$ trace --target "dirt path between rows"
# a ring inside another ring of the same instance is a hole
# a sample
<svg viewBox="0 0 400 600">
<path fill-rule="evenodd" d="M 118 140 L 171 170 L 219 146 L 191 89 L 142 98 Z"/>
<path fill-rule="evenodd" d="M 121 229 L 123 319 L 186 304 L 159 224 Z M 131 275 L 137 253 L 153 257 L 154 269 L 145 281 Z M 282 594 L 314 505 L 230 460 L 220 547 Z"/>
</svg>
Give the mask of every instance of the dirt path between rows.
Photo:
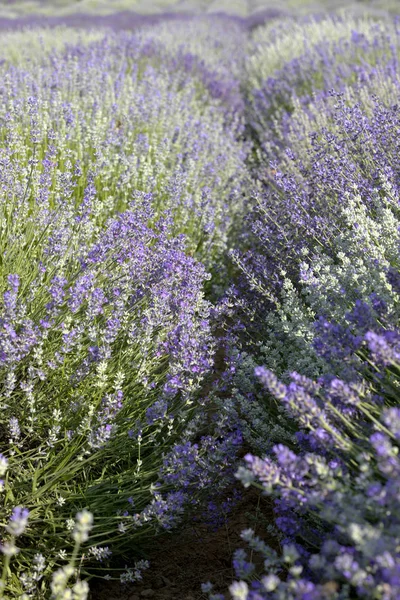
<svg viewBox="0 0 400 600">
<path fill-rule="evenodd" d="M 142 583 L 122 585 L 118 582 L 97 581 L 91 583 L 91 600 L 175 600 L 203 600 L 207 597 L 201 592 L 201 584 L 210 580 L 215 586 L 215 591 L 224 594 L 226 599 L 230 599 L 228 588 L 234 578 L 232 563 L 233 554 L 236 549 L 246 547 L 240 537 L 241 530 L 251 527 L 263 537 L 264 523 L 273 521 L 272 508 L 269 502 L 260 496 L 256 490 L 252 489 L 245 492 L 243 499 L 238 503 L 227 523 L 216 531 L 212 531 L 203 526 L 197 526 L 159 539 L 157 547 L 149 553 L 150 569 L 145 573 Z"/>
</svg>

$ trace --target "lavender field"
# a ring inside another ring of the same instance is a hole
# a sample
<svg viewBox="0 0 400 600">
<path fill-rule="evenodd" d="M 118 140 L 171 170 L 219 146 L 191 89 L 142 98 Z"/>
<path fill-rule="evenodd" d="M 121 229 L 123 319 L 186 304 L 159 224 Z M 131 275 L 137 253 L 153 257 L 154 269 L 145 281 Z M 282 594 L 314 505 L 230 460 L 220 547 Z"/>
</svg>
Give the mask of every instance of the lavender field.
<svg viewBox="0 0 400 600">
<path fill-rule="evenodd" d="M 400 600 L 400 23 L 391 2 L 240 2 L 173 2 L 83 1 L 75 3 L 15 0 L 0 6 L 0 449 L 0 599 L 39 600 L 201 600 Z"/>
</svg>

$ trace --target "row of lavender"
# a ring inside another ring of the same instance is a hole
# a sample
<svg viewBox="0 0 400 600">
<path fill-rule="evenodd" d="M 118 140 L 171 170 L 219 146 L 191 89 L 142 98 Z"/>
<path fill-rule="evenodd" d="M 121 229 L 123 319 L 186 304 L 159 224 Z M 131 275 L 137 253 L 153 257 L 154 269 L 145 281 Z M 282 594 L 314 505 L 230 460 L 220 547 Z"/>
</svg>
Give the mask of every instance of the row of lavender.
<svg viewBox="0 0 400 600">
<path fill-rule="evenodd" d="M 230 587 L 234 600 L 396 599 L 399 595 L 399 502 L 398 319 L 400 286 L 399 265 L 398 151 L 399 35 L 395 23 L 347 17 L 268 26 L 256 31 L 248 44 L 244 32 L 231 21 L 178 23 L 130 34 L 94 33 L 69 44 L 70 31 L 61 32 L 55 49 L 45 33 L 39 41 L 34 31 L 17 52 L 11 41 L 0 66 L 1 172 L 1 407 L 3 560 L 1 596 L 84 600 L 88 595 L 87 575 L 136 581 L 147 564 L 141 560 L 121 575 L 114 559 L 129 563 L 157 530 L 173 528 L 185 514 L 198 516 L 206 504 L 208 513 L 229 508 L 228 486 L 237 467 L 236 455 L 244 443 L 264 459 L 249 455 L 237 474 L 246 487 L 254 483 L 276 498 L 276 541 L 272 550 L 249 530 L 242 537 L 263 557 L 264 573 L 239 550 L 235 558 L 238 580 Z M 223 301 L 215 305 L 215 296 L 230 287 Z"/>
<path fill-rule="evenodd" d="M 241 441 L 238 432 L 210 409 L 201 392 L 214 372 L 213 307 L 204 292 L 213 269 L 218 283 L 224 274 L 223 262 L 243 210 L 247 148 L 243 140 L 243 113 L 238 76 L 242 66 L 244 42 L 241 29 L 228 21 L 229 29 L 217 23 L 177 24 L 139 31 L 136 35 L 92 32 L 86 36 L 60 29 L 56 48 L 48 32 L 12 34 L 4 46 L 0 74 L 0 266 L 0 353 L 1 509 L 3 566 L 0 597 L 84 600 L 88 593 L 87 575 L 106 575 L 129 582 L 139 579 L 147 561 L 131 564 L 145 542 L 160 529 L 172 529 L 186 510 L 195 509 L 204 494 L 215 500 L 234 470 L 226 456 L 233 456 Z M 120 563 L 130 565 L 121 575 Z"/>
<path fill-rule="evenodd" d="M 353 598 L 394 600 L 400 597 L 400 411 L 399 407 L 400 359 L 400 250 L 399 76 L 400 38 L 397 23 L 344 17 L 265 27 L 254 34 L 247 63 L 247 125 L 256 142 L 250 161 L 255 181 L 254 208 L 245 225 L 242 242 L 247 249 L 232 254 L 243 276 L 226 303 L 235 316 L 236 351 L 231 353 L 231 368 L 226 380 L 235 390 L 230 401 L 231 417 L 240 421 L 246 438 L 256 452 L 247 455 L 237 475 L 245 486 L 257 485 L 275 499 L 276 542 L 271 547 L 251 530 L 242 532 L 251 552 L 237 551 L 235 561 L 237 580 L 229 589 L 234 600 L 343 600 Z M 204 589 L 213 600 L 223 598 L 205 584 Z"/>
</svg>

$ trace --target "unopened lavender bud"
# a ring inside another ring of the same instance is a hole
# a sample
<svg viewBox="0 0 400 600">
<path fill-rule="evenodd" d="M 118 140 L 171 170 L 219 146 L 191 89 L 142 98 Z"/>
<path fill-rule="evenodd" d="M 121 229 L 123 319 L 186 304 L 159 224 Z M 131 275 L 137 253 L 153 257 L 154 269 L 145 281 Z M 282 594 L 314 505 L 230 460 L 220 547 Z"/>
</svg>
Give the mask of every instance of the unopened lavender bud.
<svg viewBox="0 0 400 600">
<path fill-rule="evenodd" d="M 73 539 L 78 543 L 82 543 L 88 540 L 90 531 L 93 525 L 93 515 L 85 509 L 77 514 L 76 519 L 75 528 L 72 535 Z"/>
<path fill-rule="evenodd" d="M 89 591 L 89 586 L 87 582 L 85 581 L 79 581 L 74 585 L 72 589 L 73 595 L 73 600 L 87 600 L 88 595 Z"/>
<path fill-rule="evenodd" d="M 14 509 L 6 529 L 11 535 L 15 536 L 19 536 L 23 534 L 26 528 L 28 522 L 29 512 L 28 510 L 18 506 L 14 508 Z"/>
<path fill-rule="evenodd" d="M 213 588 L 213 586 L 211 582 L 206 582 L 208 583 L 202 583 L 201 585 L 201 589 L 204 594 L 207 594 L 211 592 Z"/>
<path fill-rule="evenodd" d="M 7 470 L 8 466 L 8 461 L 6 457 L 2 454 L 0 452 L 0 477 L 4 476 Z"/>
<path fill-rule="evenodd" d="M 58 570 L 53 573 L 52 580 L 50 585 L 53 597 L 59 598 L 64 591 L 69 579 L 72 575 L 74 571 L 73 567 L 70 565 L 66 565 L 66 566 Z"/>
<path fill-rule="evenodd" d="M 19 550 L 13 542 L 6 542 L 2 545 L 0 545 L 0 552 L 5 556 L 11 557 L 16 555 L 19 551 Z"/>
<path fill-rule="evenodd" d="M 242 466 L 240 466 L 237 471 L 235 475 L 236 478 L 239 479 L 244 487 L 249 487 L 255 480 L 254 474 L 248 469 Z"/>
<path fill-rule="evenodd" d="M 267 592 L 273 592 L 279 585 L 280 581 L 279 577 L 273 574 L 272 574 L 262 578 L 262 584 L 264 588 Z"/>
<path fill-rule="evenodd" d="M 247 600 L 249 592 L 249 589 L 247 583 L 243 581 L 239 581 L 241 582 L 234 582 L 229 588 L 229 590 L 233 599 L 234 600 Z"/>
</svg>

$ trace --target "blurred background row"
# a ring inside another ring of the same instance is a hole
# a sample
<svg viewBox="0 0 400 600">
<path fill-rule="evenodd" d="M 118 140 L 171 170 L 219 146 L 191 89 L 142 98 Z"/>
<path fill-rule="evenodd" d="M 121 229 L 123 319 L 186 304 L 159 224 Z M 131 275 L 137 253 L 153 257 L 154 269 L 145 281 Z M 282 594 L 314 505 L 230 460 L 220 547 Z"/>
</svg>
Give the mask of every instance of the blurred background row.
<svg viewBox="0 0 400 600">
<path fill-rule="evenodd" d="M 85 14 L 95 16 L 105 16 L 121 12 L 128 11 L 143 15 L 178 14 L 184 13 L 197 14 L 224 13 L 244 18 L 253 16 L 259 13 L 281 13 L 300 14 L 319 11 L 334 10 L 350 6 L 359 11 L 399 11 L 400 5 L 399 0 L 270 0 L 74 0 L 4 0 L 0 4 L 0 18 L 5 19 L 25 19 L 36 16 L 49 17 L 67 17 L 76 14 Z"/>
</svg>

